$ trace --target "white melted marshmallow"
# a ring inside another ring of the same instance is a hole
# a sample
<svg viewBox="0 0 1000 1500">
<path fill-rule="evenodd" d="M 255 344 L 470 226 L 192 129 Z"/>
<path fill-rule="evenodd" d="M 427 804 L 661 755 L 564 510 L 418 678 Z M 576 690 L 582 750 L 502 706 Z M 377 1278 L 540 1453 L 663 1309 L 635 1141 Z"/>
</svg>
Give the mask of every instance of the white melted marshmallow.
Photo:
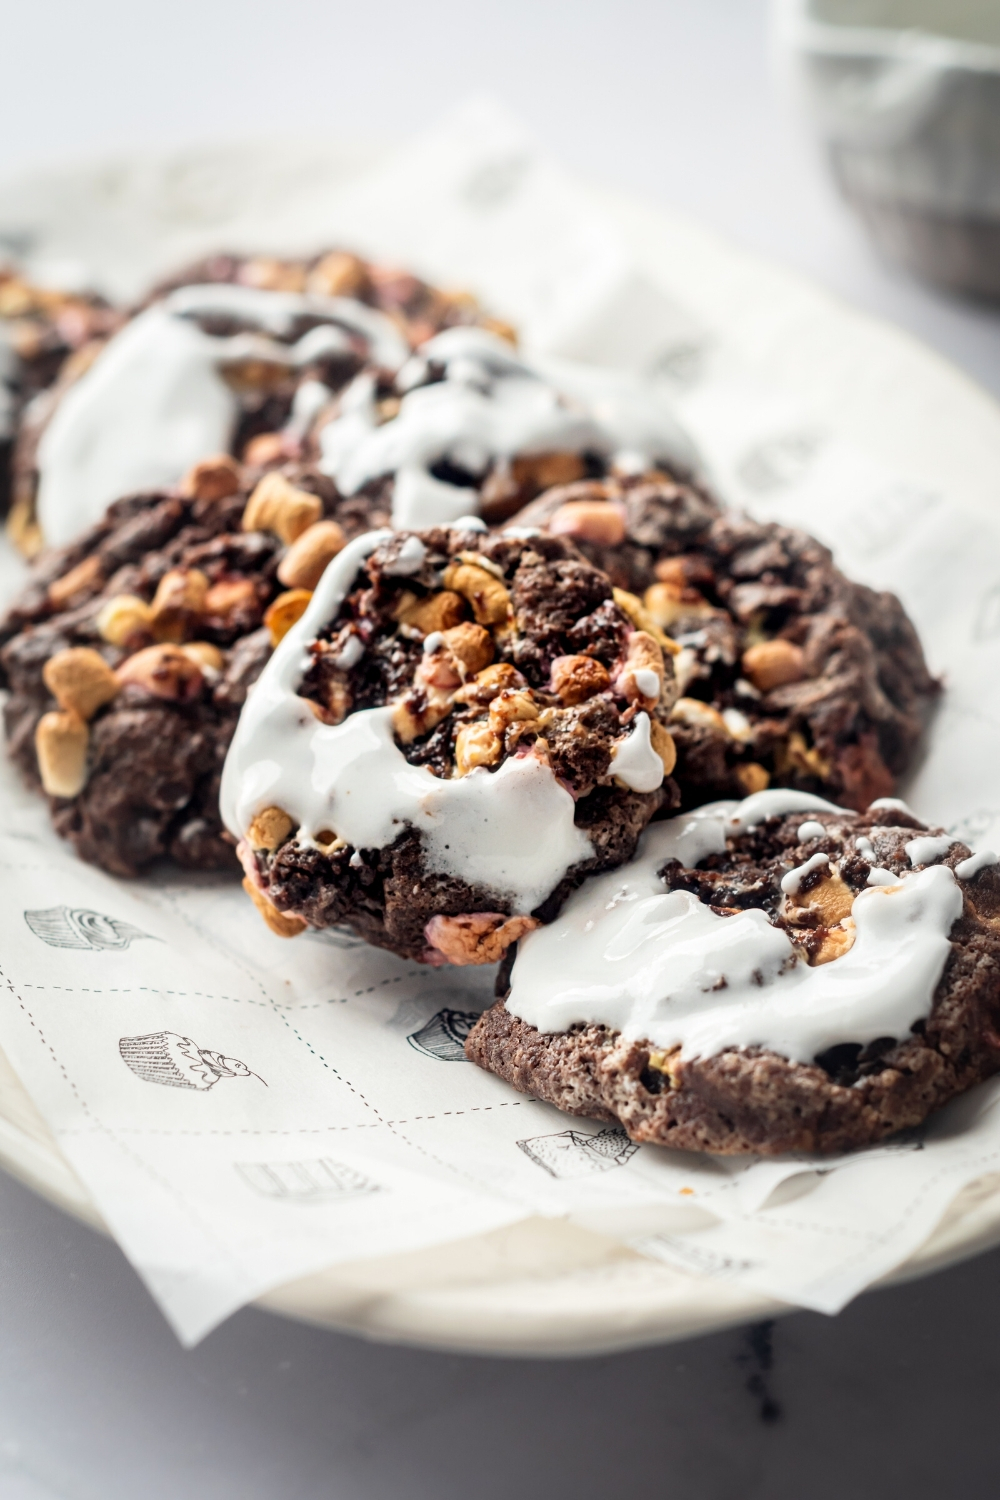
<svg viewBox="0 0 1000 1500">
<path fill-rule="evenodd" d="M 249 358 L 299 369 L 326 355 L 346 353 L 359 344 L 375 362 L 395 369 L 407 358 L 407 346 L 388 318 L 352 300 L 214 284 L 179 288 L 132 319 L 109 343 L 85 375 L 64 394 L 39 444 L 38 517 L 47 543 L 63 546 L 100 517 L 108 504 L 127 493 L 174 485 L 196 461 L 229 448 L 240 412 L 237 397 L 224 378 L 224 367 Z M 303 428 L 332 393 L 319 381 L 304 384 L 291 423 Z M 223 337 L 207 334 L 194 319 L 199 316 L 232 317 L 256 330 Z M 292 344 L 277 342 L 303 315 L 327 320 Z"/>
<path fill-rule="evenodd" d="M 776 788 L 755 793 L 738 803 L 733 803 L 728 828 L 734 834 L 744 833 L 773 817 L 783 816 L 793 812 L 821 811 L 845 814 L 846 810 L 812 794 L 791 789 Z"/>
<path fill-rule="evenodd" d="M 424 860 L 430 870 L 489 887 L 527 914 L 550 894 L 571 866 L 592 856 L 590 839 L 574 823 L 574 800 L 547 766 L 531 755 L 509 758 L 494 772 L 479 767 L 462 778 L 445 780 L 407 761 L 394 741 L 390 707 L 354 712 L 337 726 L 323 725 L 296 691 L 310 664 L 309 645 L 335 614 L 363 561 L 390 532 L 371 533 L 350 543 L 327 568 L 305 614 L 282 640 L 245 704 L 224 768 L 221 796 L 222 817 L 232 833 L 242 839 L 257 812 L 278 805 L 291 817 L 304 841 L 327 829 L 357 848 L 386 848 L 409 826 L 421 833 Z"/>
<path fill-rule="evenodd" d="M 909 840 L 905 845 L 905 851 L 913 867 L 932 864 L 943 857 L 957 840 L 947 835 L 938 836 L 926 835 Z"/>
<path fill-rule="evenodd" d="M 982 870 L 998 863 L 998 856 L 991 850 L 984 850 L 973 854 L 967 859 L 956 865 L 955 872 L 958 879 L 965 881 L 971 880 Z"/>
<path fill-rule="evenodd" d="M 649 467 L 660 461 L 693 465 L 694 452 L 653 387 L 618 373 L 562 365 L 550 376 L 541 365 L 528 364 L 505 341 L 481 328 L 452 328 L 429 339 L 399 377 L 404 393 L 396 416 L 380 423 L 374 378 L 362 373 L 342 396 L 340 414 L 320 432 L 321 468 L 334 479 L 342 494 L 353 494 L 381 476 L 394 475 L 393 523 L 401 529 L 451 523 L 479 509 L 479 494 L 473 486 L 446 482 L 430 471 L 445 461 L 479 478 L 496 462 L 546 452 L 593 452 L 631 469 Z M 443 371 L 443 378 L 427 385 L 416 384 L 432 366 Z"/>
<path fill-rule="evenodd" d="M 797 895 L 806 876 L 818 869 L 830 865 L 829 856 L 821 852 L 817 852 L 801 865 L 787 872 L 782 878 L 780 883 L 782 891 L 787 894 Z"/>
<path fill-rule="evenodd" d="M 949 950 L 948 933 L 962 910 L 961 893 L 949 868 L 935 865 L 894 881 L 892 888 L 864 890 L 854 899 L 855 942 L 848 952 L 833 962 L 811 968 L 798 954 L 786 934 L 757 909 L 721 917 L 687 891 L 666 892 L 656 873 L 670 857 L 687 866 L 724 849 L 726 832 L 762 821 L 750 798 L 741 804 L 716 804 L 648 828 L 633 863 L 592 880 L 572 896 L 555 922 L 521 939 L 506 1008 L 543 1032 L 563 1032 L 575 1024 L 602 1024 L 662 1049 L 679 1046 L 684 1057 L 712 1055 L 725 1048 L 759 1045 L 802 1063 L 840 1042 L 864 1044 L 885 1036 L 904 1037 L 914 1022 L 928 1015 Z M 802 794 L 774 790 L 770 808 L 798 811 Z"/>
<path fill-rule="evenodd" d="M 634 791 L 646 793 L 656 790 L 662 783 L 664 776 L 663 763 L 652 746 L 651 737 L 651 723 L 647 713 L 641 711 L 636 717 L 630 733 L 617 742 L 613 750 L 611 771 L 616 778 Z"/>
</svg>

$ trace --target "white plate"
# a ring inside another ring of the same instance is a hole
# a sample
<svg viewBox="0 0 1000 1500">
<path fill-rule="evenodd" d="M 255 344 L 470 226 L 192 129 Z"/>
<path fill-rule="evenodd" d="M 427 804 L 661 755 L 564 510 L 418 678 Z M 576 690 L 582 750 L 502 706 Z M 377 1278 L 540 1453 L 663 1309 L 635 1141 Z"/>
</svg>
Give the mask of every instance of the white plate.
<svg viewBox="0 0 1000 1500">
<path fill-rule="evenodd" d="M 292 1317 L 381 1340 L 481 1354 L 550 1356 L 609 1352 L 672 1340 L 789 1311 L 785 1306 L 711 1279 L 686 1275 L 639 1256 L 615 1242 L 555 1220 L 532 1219 L 491 1234 L 417 1253 L 339 1267 L 292 1282 L 259 1299 L 257 1305 Z M 13 1175 L 54 1204 L 104 1233 L 100 1218 L 7 1061 L 0 1052 L 0 1162 Z M 886 1282 L 905 1281 L 965 1259 L 1000 1242 L 1000 1179 L 997 1175 L 968 1187 L 955 1202 L 931 1239 Z"/>
<path fill-rule="evenodd" d="M 792 391 L 814 410 L 836 413 L 835 432 L 899 473 L 918 477 L 970 511 L 1000 513 L 1000 411 L 988 395 L 909 337 L 851 311 L 796 277 L 741 253 L 690 223 L 638 203 L 616 199 L 602 202 L 650 276 L 698 317 L 700 332 L 687 352 L 696 363 L 722 342 L 769 385 Z M 614 1241 L 558 1221 L 534 1219 L 486 1236 L 414 1254 L 347 1265 L 291 1283 L 259 1300 L 270 1310 L 375 1338 L 481 1353 L 550 1355 L 609 1351 L 674 1339 L 788 1310 L 723 1282 L 687 1275 L 641 1257 Z M 116 224 L 116 261 L 107 265 L 109 279 L 130 289 L 161 267 L 220 244 L 250 244 L 264 222 L 294 222 L 304 203 L 353 169 L 355 161 L 341 152 L 312 148 L 290 173 L 287 152 L 233 148 L 134 167 L 73 182 L 54 174 L 0 193 L 0 233 L 35 234 L 38 258 L 64 261 L 75 254 L 93 260 L 95 246 L 108 246 L 108 220 Z M 0 1163 L 51 1202 L 100 1230 L 101 1220 L 15 1075 L 0 1053 Z M 888 1279 L 895 1281 L 926 1273 L 1000 1243 L 1000 1176 L 966 1188 L 926 1245 Z"/>
</svg>

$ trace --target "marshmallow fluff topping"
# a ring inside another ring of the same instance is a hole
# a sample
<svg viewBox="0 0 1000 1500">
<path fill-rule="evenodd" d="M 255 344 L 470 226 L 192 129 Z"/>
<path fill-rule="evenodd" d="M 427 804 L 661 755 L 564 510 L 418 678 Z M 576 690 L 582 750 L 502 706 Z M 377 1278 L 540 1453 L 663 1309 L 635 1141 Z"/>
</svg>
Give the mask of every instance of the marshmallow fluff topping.
<svg viewBox="0 0 1000 1500">
<path fill-rule="evenodd" d="M 107 505 L 125 494 L 175 484 L 195 462 L 230 447 L 240 407 L 225 372 L 248 360 L 301 369 L 318 359 L 362 349 L 375 362 L 395 370 L 406 360 L 409 348 L 388 317 L 354 300 L 213 284 L 182 287 L 138 314 L 110 341 L 88 372 L 67 391 L 44 432 L 39 447 L 38 517 L 47 543 L 62 546 L 102 515 Z M 249 330 L 224 337 L 206 333 L 197 319 L 232 319 Z M 299 318 L 323 319 L 294 343 L 282 342 Z M 306 396 L 322 402 L 334 394 L 319 382 L 306 382 Z"/>
<path fill-rule="evenodd" d="M 839 811 L 815 796 L 781 789 L 754 795 L 741 803 L 716 803 L 648 828 L 633 863 L 592 880 L 570 897 L 557 920 L 521 939 L 506 1006 L 513 1014 L 543 1032 L 564 1032 L 576 1023 L 601 1024 L 661 1048 L 680 1047 L 682 1057 L 714 1055 L 725 1048 L 759 1046 L 804 1063 L 836 1044 L 905 1036 L 914 1022 L 928 1015 L 949 951 L 948 933 L 962 910 L 961 890 L 950 868 L 934 864 L 861 891 L 852 904 L 856 941 L 838 960 L 812 968 L 798 955 L 788 936 L 757 909 L 721 917 L 687 891 L 666 892 L 657 872 L 669 858 L 691 867 L 712 853 L 723 853 L 727 835 L 746 831 L 769 817 L 797 811 Z M 927 838 L 913 843 L 937 846 L 912 850 L 938 858 L 946 841 Z M 804 877 L 805 865 L 792 872 L 788 890 Z"/>
</svg>

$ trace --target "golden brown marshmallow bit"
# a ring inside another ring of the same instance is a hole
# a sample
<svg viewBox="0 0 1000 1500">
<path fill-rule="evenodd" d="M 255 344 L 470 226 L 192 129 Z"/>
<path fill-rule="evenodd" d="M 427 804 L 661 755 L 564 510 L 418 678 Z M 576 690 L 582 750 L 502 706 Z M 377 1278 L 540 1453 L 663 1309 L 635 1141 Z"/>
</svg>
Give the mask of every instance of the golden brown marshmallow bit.
<svg viewBox="0 0 1000 1500">
<path fill-rule="evenodd" d="M 338 522 L 331 520 L 320 520 L 309 527 L 292 543 L 278 567 L 277 574 L 279 581 L 289 588 L 315 589 L 329 563 L 346 545 L 346 537 Z"/>
<path fill-rule="evenodd" d="M 707 619 L 717 614 L 717 610 L 694 589 L 667 582 L 658 582 L 647 588 L 643 597 L 643 603 L 649 615 L 662 630 L 667 630 L 683 619 Z"/>
<path fill-rule="evenodd" d="M 302 292 L 306 285 L 306 265 L 302 262 L 285 260 L 270 256 L 261 255 L 253 257 L 245 262 L 239 272 L 239 279 L 242 284 L 270 291 Z"/>
<path fill-rule="evenodd" d="M 114 596 L 106 601 L 96 618 L 96 626 L 103 639 L 116 646 L 124 646 L 133 635 L 153 633 L 153 619 L 151 606 L 137 596 L 125 594 Z"/>
<path fill-rule="evenodd" d="M 627 645 L 626 658 L 616 680 L 616 686 L 625 697 L 649 711 L 655 708 L 661 697 L 665 675 L 663 653 L 657 641 L 647 632 L 636 629 L 629 638 Z"/>
<path fill-rule="evenodd" d="M 540 710 L 529 690 L 515 690 L 502 690 L 491 702 L 489 708 L 489 725 L 497 734 L 502 735 L 515 724 L 533 723 L 540 718 Z"/>
<path fill-rule="evenodd" d="M 392 723 L 395 736 L 403 744 L 409 744 L 434 728 L 448 716 L 452 709 L 454 692 L 462 680 L 453 657 L 442 648 L 420 662 L 413 688 L 392 706 Z"/>
<path fill-rule="evenodd" d="M 74 713 L 84 720 L 91 718 L 98 709 L 113 698 L 119 690 L 119 684 L 114 672 L 97 651 L 86 647 L 71 647 L 57 652 L 45 663 L 42 674 L 44 683 L 61 708 Z"/>
<path fill-rule="evenodd" d="M 583 457 L 575 452 L 555 451 L 546 453 L 519 455 L 511 461 L 511 471 L 515 484 L 521 489 L 533 490 L 538 493 L 583 479 L 586 467 Z"/>
<path fill-rule="evenodd" d="M 619 546 L 626 538 L 626 520 L 623 508 L 615 503 L 593 499 L 589 500 L 582 499 L 564 502 L 550 517 L 547 528 L 551 535 L 565 536 L 603 546 Z"/>
<path fill-rule="evenodd" d="M 212 643 L 204 641 L 194 641 L 182 645 L 180 649 L 204 671 L 220 672 L 224 664 L 224 658 L 221 650 Z"/>
<path fill-rule="evenodd" d="M 770 773 L 760 764 L 756 762 L 746 762 L 736 767 L 735 772 L 736 777 L 744 793 L 748 796 L 768 788 L 770 781 Z"/>
<path fill-rule="evenodd" d="M 838 959 L 850 950 L 857 934 L 853 918 L 847 918 L 836 927 L 825 932 L 820 947 L 808 955 L 807 962 L 812 966 L 818 966 Z"/>
<path fill-rule="evenodd" d="M 249 499 L 242 518 L 242 529 L 246 531 L 271 531 L 286 543 L 292 543 L 304 532 L 322 518 L 322 503 L 318 497 L 294 486 L 283 475 L 271 471 L 260 480 Z"/>
<path fill-rule="evenodd" d="M 690 728 L 705 729 L 717 734 L 728 737 L 728 732 L 722 714 L 713 706 L 698 699 L 683 697 L 677 700 L 671 711 L 671 719 Z"/>
<path fill-rule="evenodd" d="M 210 503 L 221 500 L 237 492 L 240 486 L 240 470 L 235 460 L 227 454 L 219 454 L 205 459 L 195 464 L 182 479 L 179 493 L 184 497 Z"/>
<path fill-rule="evenodd" d="M 472 678 L 490 662 L 494 648 L 491 636 L 484 628 L 467 621 L 440 633 L 441 642 L 437 649 L 424 655 L 417 668 L 413 688 L 394 705 L 392 715 L 394 731 L 401 743 L 407 744 L 435 727 L 452 711 L 456 692 L 468 678 Z"/>
<path fill-rule="evenodd" d="M 43 788 L 48 795 L 67 798 L 75 797 L 86 783 L 89 731 L 86 723 L 75 711 L 61 710 L 43 714 L 36 727 L 35 738 L 36 759 Z"/>
<path fill-rule="evenodd" d="M 435 916 L 427 924 L 425 934 L 431 948 L 442 955 L 448 963 L 456 965 L 479 965 L 499 962 L 510 944 L 541 925 L 537 918 L 526 916 L 516 916 L 508 918 L 496 913 L 472 913 L 453 916 Z"/>
<path fill-rule="evenodd" d="M 787 893 L 784 898 L 784 913 L 793 922 L 797 913 L 808 913 L 818 916 L 824 927 L 833 928 L 851 914 L 855 893 L 843 880 L 838 871 L 833 866 L 827 866 L 818 882 L 803 893 Z"/>
<path fill-rule="evenodd" d="M 96 554 L 85 558 L 73 568 L 49 584 L 47 590 L 48 601 L 55 610 L 64 610 L 78 594 L 90 591 L 99 585 L 102 573 L 101 559 Z"/>
<path fill-rule="evenodd" d="M 204 612 L 209 580 L 202 571 L 192 568 L 170 569 L 160 580 L 151 606 L 150 619 L 154 634 L 161 640 L 180 642 L 188 632 L 193 620 Z"/>
<path fill-rule="evenodd" d="M 291 938 L 299 935 L 306 930 L 307 924 L 304 919 L 298 916 L 281 912 L 273 905 L 250 877 L 245 877 L 242 883 L 244 889 L 248 894 L 270 930 L 280 937 Z"/>
<path fill-rule="evenodd" d="M 824 930 L 819 947 L 807 946 L 807 961 L 814 966 L 834 961 L 852 948 L 856 934 L 855 925 L 851 914 L 856 893 L 844 882 L 837 868 L 829 865 L 815 873 L 822 877 L 806 891 L 785 893 L 781 914 L 793 925 L 798 922 L 814 931 L 817 923 Z"/>
<path fill-rule="evenodd" d="M 676 744 L 673 737 L 662 723 L 653 717 L 650 722 L 650 739 L 653 750 L 660 758 L 664 768 L 664 776 L 670 776 L 676 764 L 677 756 Z"/>
<path fill-rule="evenodd" d="M 611 679 L 604 665 L 592 657 L 583 655 L 571 655 L 557 658 L 552 664 L 551 677 L 553 690 L 564 705 L 570 706 L 578 704 L 609 688 Z"/>
<path fill-rule="evenodd" d="M 444 590 L 420 598 L 410 590 L 404 590 L 397 602 L 393 617 L 399 623 L 413 628 L 424 635 L 447 630 L 461 623 L 465 615 L 466 605 L 461 596 L 452 590 Z"/>
<path fill-rule="evenodd" d="M 219 580 L 208 589 L 203 602 L 203 613 L 208 616 L 227 617 L 240 609 L 253 609 L 258 599 L 257 585 L 252 578 L 229 578 Z"/>
<path fill-rule="evenodd" d="M 370 279 L 364 262 L 354 255 L 347 252 L 333 251 L 324 256 L 307 275 L 306 288 L 308 292 L 321 295 L 355 298 L 370 288 Z"/>
<path fill-rule="evenodd" d="M 714 571 L 708 559 L 697 554 L 683 554 L 659 559 L 654 566 L 654 575 L 658 581 L 671 584 L 681 588 L 696 588 L 713 585 L 715 578 Z"/>
<path fill-rule="evenodd" d="M 264 809 L 253 818 L 247 833 L 247 838 L 252 848 L 272 851 L 280 846 L 287 838 L 294 828 L 293 820 L 280 807 L 272 806 Z"/>
<path fill-rule="evenodd" d="M 681 649 L 663 630 L 640 599 L 635 595 L 625 590 L 615 587 L 613 591 L 614 602 L 638 630 L 644 631 L 653 637 L 663 651 L 672 656 L 677 655 Z"/>
<path fill-rule="evenodd" d="M 484 627 L 505 624 L 510 611 L 509 593 L 503 582 L 479 562 L 462 561 L 454 562 L 445 570 L 444 581 L 446 588 L 453 590 L 466 599 L 471 605 L 476 622 Z"/>
<path fill-rule="evenodd" d="M 502 738 L 489 724 L 479 721 L 461 727 L 455 740 L 455 763 L 457 774 L 463 776 L 480 766 L 494 765 L 500 758 L 503 747 Z"/>
<path fill-rule="evenodd" d="M 120 687 L 134 686 L 166 701 L 189 702 L 197 698 L 202 691 L 204 680 L 199 664 L 181 647 L 173 644 L 163 644 L 144 648 L 126 659 L 117 670 L 116 676 Z"/>
<path fill-rule="evenodd" d="M 269 432 L 258 434 L 249 439 L 243 451 L 243 460 L 249 467 L 264 467 L 284 461 L 289 456 L 285 436 L 279 432 Z"/>
<path fill-rule="evenodd" d="M 766 693 L 777 687 L 799 681 L 806 675 L 804 653 L 801 647 L 782 637 L 752 645 L 744 653 L 742 659 L 743 673 L 760 692 Z"/>
<path fill-rule="evenodd" d="M 521 673 L 510 663 L 501 661 L 484 668 L 455 693 L 453 701 L 473 706 L 486 707 L 503 689 L 526 688 L 527 684 Z"/>
<path fill-rule="evenodd" d="M 445 648 L 459 665 L 462 681 L 474 676 L 491 663 L 494 653 L 494 644 L 489 632 L 481 626 L 470 622 L 463 622 L 441 632 Z"/>
<path fill-rule="evenodd" d="M 299 588 L 280 594 L 270 605 L 264 615 L 264 623 L 270 632 L 272 644 L 276 646 L 305 612 L 313 595 L 307 590 Z"/>
</svg>

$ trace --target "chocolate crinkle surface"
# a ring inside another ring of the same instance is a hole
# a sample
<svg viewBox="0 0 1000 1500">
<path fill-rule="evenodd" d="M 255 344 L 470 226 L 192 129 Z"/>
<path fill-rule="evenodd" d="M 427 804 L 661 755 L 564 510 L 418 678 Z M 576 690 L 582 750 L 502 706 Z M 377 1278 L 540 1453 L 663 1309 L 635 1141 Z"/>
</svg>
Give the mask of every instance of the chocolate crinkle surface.
<svg viewBox="0 0 1000 1500">
<path fill-rule="evenodd" d="M 512 524 L 540 526 L 550 534 L 567 536 L 621 587 L 638 595 L 651 619 L 682 647 L 675 664 L 679 689 L 670 724 L 679 751 L 675 774 L 686 807 L 783 785 L 826 796 L 857 810 L 893 792 L 916 751 L 927 710 L 940 687 L 927 668 L 917 635 L 897 596 L 852 583 L 835 567 L 829 550 L 804 532 L 722 508 L 699 489 L 666 476 L 648 475 L 576 483 L 551 490 L 515 517 Z"/>
<path fill-rule="evenodd" d="M 582 558 L 571 543 L 552 537 L 529 539 L 442 527 L 416 533 L 398 532 L 378 546 L 360 570 L 336 614 L 309 647 L 311 662 L 298 690 L 322 721 L 335 726 L 355 711 L 391 705 L 394 740 L 407 760 L 443 780 L 496 770 L 511 757 L 531 756 L 548 766 L 575 801 L 575 822 L 590 838 L 593 856 L 573 868 L 532 918 L 547 921 L 584 876 L 629 860 L 642 830 L 657 811 L 677 805 L 677 790 L 669 775 L 675 751 L 666 723 L 674 695 L 672 657 L 660 632 L 637 624 L 605 575 Z M 346 922 L 365 939 L 410 957 L 437 962 L 488 962 L 500 957 L 513 929 L 498 931 L 505 917 L 516 917 L 506 896 L 427 869 L 418 832 L 406 830 L 387 848 L 357 850 L 331 835 L 328 847 L 298 839 L 290 821 L 261 820 L 248 833 L 257 889 L 276 910 L 318 927 Z M 637 729 L 637 715 L 648 715 L 650 749 L 660 782 L 653 791 L 635 791 L 614 775 L 614 755 Z M 487 943 L 458 937 L 447 921 L 494 913 Z M 432 919 L 437 922 L 437 949 L 426 933 Z"/>
<path fill-rule="evenodd" d="M 218 805 L 221 770 L 247 692 L 269 657 L 274 644 L 304 610 L 325 563 L 353 536 L 385 521 L 385 513 L 343 501 L 327 478 L 308 466 L 289 464 L 264 472 L 222 456 L 196 466 L 177 490 L 134 495 L 118 501 L 75 545 L 39 557 L 28 585 L 0 623 L 0 675 L 9 692 L 3 716 L 9 752 L 29 783 L 48 791 L 54 825 L 83 858 L 119 875 L 131 875 L 164 855 L 187 869 L 238 868 L 233 845 L 222 829 Z"/>
<path fill-rule="evenodd" d="M 917 1124 L 949 1100 L 1000 1070 L 1000 866 L 991 863 L 959 882 L 963 911 L 950 929 L 948 954 L 928 1016 L 916 1019 L 904 1036 L 886 1036 L 864 1045 L 847 1038 L 804 1064 L 762 1047 L 727 1047 L 712 1055 L 684 1058 L 679 1047 L 659 1051 L 647 1041 L 628 1041 L 607 1026 L 581 1024 L 561 1033 L 543 1033 L 511 1014 L 502 1000 L 483 1015 L 465 1043 L 468 1057 L 521 1090 L 571 1113 L 622 1124 L 635 1141 L 716 1153 L 774 1155 L 790 1151 L 838 1152 L 874 1143 Z M 837 963 L 853 944 L 852 901 L 866 887 L 873 865 L 902 880 L 913 868 L 905 845 L 928 830 L 905 808 L 898 805 L 871 808 L 862 815 L 818 811 L 770 819 L 746 834 L 728 839 L 725 854 L 710 856 L 693 869 L 670 860 L 659 873 L 666 889 L 689 891 L 722 916 L 754 908 L 787 933 L 804 963 Z M 829 858 L 802 878 L 794 895 L 782 889 L 782 877 L 818 853 Z M 936 862 L 955 870 L 970 854 L 957 839 Z M 823 835 L 800 839 L 803 819 L 822 825 Z"/>
</svg>

